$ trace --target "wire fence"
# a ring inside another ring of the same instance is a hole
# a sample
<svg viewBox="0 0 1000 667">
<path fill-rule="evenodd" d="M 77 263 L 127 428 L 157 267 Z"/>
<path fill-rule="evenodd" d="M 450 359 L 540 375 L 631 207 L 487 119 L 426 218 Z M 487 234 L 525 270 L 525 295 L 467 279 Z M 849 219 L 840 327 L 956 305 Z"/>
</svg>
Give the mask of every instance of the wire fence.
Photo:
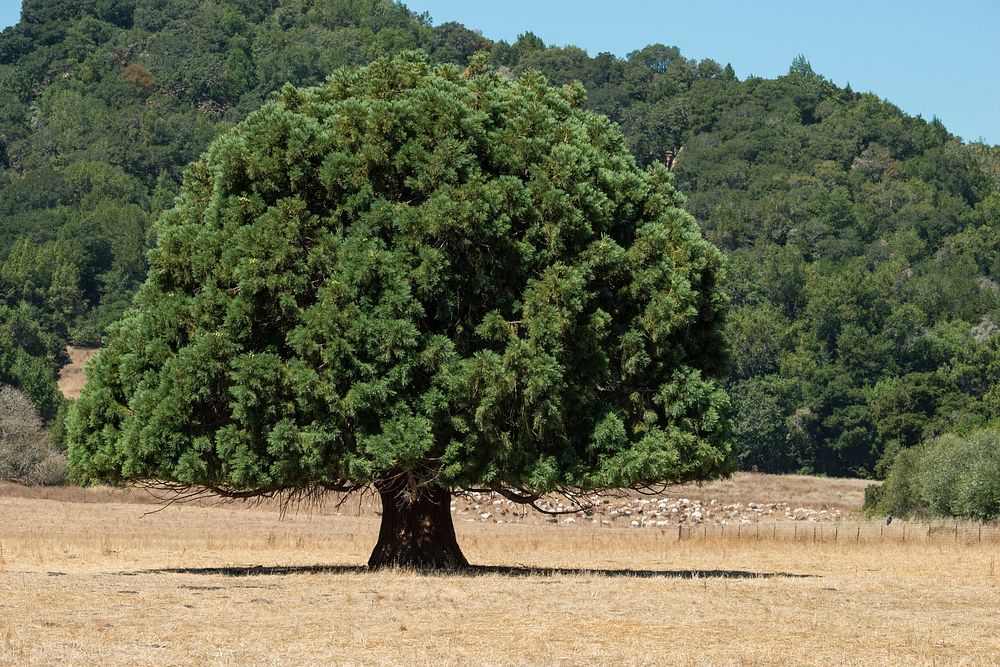
<svg viewBox="0 0 1000 667">
<path fill-rule="evenodd" d="M 880 542 L 913 543 L 959 543 L 964 544 L 987 543 L 1000 543 L 1000 524 L 989 522 L 980 523 L 947 521 L 925 522 L 909 522 L 896 520 L 888 524 L 881 522 L 860 522 L 852 523 L 830 522 L 768 522 L 737 524 L 717 524 L 679 525 L 672 528 L 677 540 L 716 539 L 751 540 L 771 540 L 824 543 L 849 542 L 865 543 Z"/>
</svg>

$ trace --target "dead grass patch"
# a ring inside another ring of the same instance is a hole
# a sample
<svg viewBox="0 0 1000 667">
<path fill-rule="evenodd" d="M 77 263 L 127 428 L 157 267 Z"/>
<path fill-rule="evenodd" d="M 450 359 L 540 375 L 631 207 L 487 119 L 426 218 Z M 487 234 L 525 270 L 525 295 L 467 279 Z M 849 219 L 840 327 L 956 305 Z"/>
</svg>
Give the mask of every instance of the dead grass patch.
<svg viewBox="0 0 1000 667">
<path fill-rule="evenodd" d="M 864 503 L 864 489 L 873 482 L 868 480 L 844 478 L 824 478 L 802 475 L 774 475 L 754 473 L 737 473 L 728 479 L 700 484 L 691 484 L 671 487 L 670 495 L 706 500 L 714 499 L 722 503 L 748 502 L 765 503 L 786 503 L 794 506 L 835 508 L 846 511 L 858 511 Z"/>
<path fill-rule="evenodd" d="M 146 516 L 151 505 L 15 497 L 7 493 L 0 502 L 0 664 L 94 664 L 117 665 L 537 664 L 742 665 L 803 664 L 994 664 L 1000 652 L 996 543 L 817 543 L 724 537 L 678 541 L 657 530 L 526 525 L 457 524 L 459 539 L 471 562 L 502 568 L 455 576 L 404 571 L 364 572 L 362 568 L 379 529 L 373 516 L 337 516 L 328 509 L 282 516 L 273 508 L 173 506 Z"/>
<path fill-rule="evenodd" d="M 71 362 L 62 368 L 58 380 L 58 387 L 65 397 L 74 399 L 79 397 L 86 380 L 84 369 L 87 363 L 99 352 L 101 348 L 87 348 L 72 346 L 68 346 L 67 351 Z"/>
</svg>

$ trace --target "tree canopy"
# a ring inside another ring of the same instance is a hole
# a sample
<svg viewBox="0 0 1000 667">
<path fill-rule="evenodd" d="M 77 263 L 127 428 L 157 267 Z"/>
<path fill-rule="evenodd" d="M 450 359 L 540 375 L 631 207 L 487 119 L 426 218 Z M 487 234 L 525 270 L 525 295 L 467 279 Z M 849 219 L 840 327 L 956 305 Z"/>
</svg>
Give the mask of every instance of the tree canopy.
<svg viewBox="0 0 1000 667">
<path fill-rule="evenodd" d="M 607 119 L 581 108 L 583 90 L 576 84 L 554 90 L 537 72 L 510 79 L 488 69 L 481 57 L 467 68 L 437 66 L 415 53 L 335 73 L 326 85 L 302 90 L 290 86 L 220 139 L 186 173 L 180 198 L 158 221 L 149 274 L 128 316 L 114 327 L 70 419 L 70 464 L 81 478 L 113 481 L 164 480 L 238 496 L 313 487 L 343 490 L 400 483 L 419 498 L 423 489 L 489 488 L 524 501 L 554 490 L 582 491 L 712 478 L 731 470 L 724 418 L 721 253 L 704 240 L 661 164 L 639 169 L 619 130 Z"/>
</svg>

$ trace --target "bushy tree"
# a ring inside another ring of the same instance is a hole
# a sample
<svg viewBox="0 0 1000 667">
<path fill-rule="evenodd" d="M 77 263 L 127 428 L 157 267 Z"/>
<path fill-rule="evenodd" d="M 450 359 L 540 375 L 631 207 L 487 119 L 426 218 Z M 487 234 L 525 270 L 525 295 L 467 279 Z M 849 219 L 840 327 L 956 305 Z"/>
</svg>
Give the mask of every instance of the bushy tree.
<svg viewBox="0 0 1000 667">
<path fill-rule="evenodd" d="M 895 459 L 879 492 L 870 494 L 865 508 L 870 512 L 964 517 L 981 520 L 992 520 L 1000 518 L 1000 427 L 976 429 L 961 436 L 949 434 L 924 442 L 920 446 L 901 452 Z"/>
<path fill-rule="evenodd" d="M 453 66 L 432 67 L 418 53 L 338 72 L 322 88 L 289 88 L 221 139 L 188 170 L 178 205 L 161 217 L 148 280 L 138 293 L 135 310 L 114 328 L 69 421 L 70 459 L 79 479 L 118 482 L 155 479 L 208 488 L 224 495 L 249 496 L 305 488 L 352 490 L 374 483 L 383 501 L 382 532 L 369 564 L 462 565 L 448 506 L 452 489 L 488 488 L 523 503 L 557 490 L 572 492 L 712 478 L 731 469 L 722 414 L 728 401 L 718 382 L 725 370 L 721 333 L 720 252 L 703 240 L 661 165 L 640 171 L 614 124 L 580 108 L 580 88 L 552 89 L 537 72 L 511 80 L 486 71 L 480 58 L 465 73 Z"/>
<path fill-rule="evenodd" d="M 8 385 L 0 385 L 0 480 L 32 485 L 37 484 L 50 485 L 64 483 L 66 476 L 66 456 L 56 450 L 43 426 L 32 401 L 22 392 Z"/>
</svg>

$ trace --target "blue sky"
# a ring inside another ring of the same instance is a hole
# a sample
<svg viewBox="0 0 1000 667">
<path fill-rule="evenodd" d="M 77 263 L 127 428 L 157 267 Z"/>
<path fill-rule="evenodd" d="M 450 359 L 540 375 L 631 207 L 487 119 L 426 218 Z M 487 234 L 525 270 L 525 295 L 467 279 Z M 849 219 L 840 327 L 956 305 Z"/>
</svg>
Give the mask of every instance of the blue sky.
<svg viewBox="0 0 1000 667">
<path fill-rule="evenodd" d="M 968 140 L 982 139 L 1000 145 L 1000 0 L 951 0 L 947 3 L 925 0 L 840 0 L 836 2 L 720 0 L 602 0 L 410 0 L 406 3 L 413 11 L 429 13 L 436 24 L 454 20 L 481 31 L 487 38 L 512 40 L 529 29 L 549 44 L 575 44 L 594 54 L 605 50 L 621 56 L 655 41 L 679 47 L 688 58 L 710 58 L 732 64 L 741 79 L 750 74 L 770 77 L 786 72 L 791 60 L 801 52 L 811 63 L 814 70 L 841 85 L 849 82 L 856 91 L 871 91 L 895 103 L 908 113 L 940 118 L 950 130 Z M 0 0 L 0 25 L 16 23 L 20 4 L 17 0 Z"/>
<path fill-rule="evenodd" d="M 741 79 L 750 74 L 768 77 L 786 73 L 793 57 L 803 53 L 817 72 L 841 85 L 849 82 L 856 91 L 870 91 L 888 99 L 908 113 L 929 118 L 937 115 L 952 132 L 972 141 L 981 138 L 993 144 L 1000 144 L 1000 0 L 951 0 L 947 2 L 920 0 L 841 0 L 817 3 L 807 0 L 684 0 L 603 0 L 513 0 L 482 2 L 455 0 L 410 0 L 407 4 L 413 11 L 429 13 L 435 24 L 456 20 L 492 38 L 511 41 L 528 29 L 550 44 L 575 44 L 593 55 L 604 50 L 621 56 L 653 42 L 675 45 L 689 58 L 713 58 L 722 64 L 731 63 Z"/>
</svg>

